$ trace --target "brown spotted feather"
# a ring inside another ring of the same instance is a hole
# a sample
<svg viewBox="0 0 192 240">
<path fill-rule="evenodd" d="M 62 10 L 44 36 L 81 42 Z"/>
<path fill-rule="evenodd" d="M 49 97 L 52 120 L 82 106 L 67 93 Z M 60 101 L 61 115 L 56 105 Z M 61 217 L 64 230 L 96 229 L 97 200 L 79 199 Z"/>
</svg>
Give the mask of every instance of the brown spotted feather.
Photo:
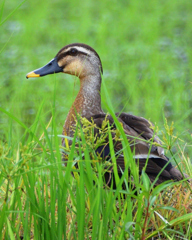
<svg viewBox="0 0 192 240">
<path fill-rule="evenodd" d="M 73 131 L 76 121 L 76 113 L 90 120 L 93 119 L 97 127 L 101 127 L 106 115 L 101 108 L 101 98 L 100 94 L 101 82 L 101 74 L 103 71 L 102 64 L 99 56 L 95 50 L 86 44 L 78 43 L 70 44 L 62 48 L 57 54 L 48 64 L 41 68 L 37 69 L 32 72 L 28 73 L 26 77 L 37 77 L 60 72 L 77 76 L 80 80 L 80 90 L 67 116 L 64 127 L 63 134 L 68 136 L 73 137 Z M 139 167 L 140 174 L 147 162 L 146 171 L 151 181 L 154 181 L 158 174 L 161 173 L 156 184 L 158 184 L 169 179 L 179 180 L 183 179 L 183 177 L 179 170 L 173 167 L 168 158 L 164 154 L 163 148 L 154 144 L 151 145 L 148 141 L 152 141 L 161 145 L 160 139 L 156 136 L 154 136 L 154 132 L 152 128 L 152 124 L 147 120 L 143 118 L 134 116 L 126 113 L 117 113 L 116 115 L 118 120 L 122 125 L 125 133 L 130 144 L 130 148 L 134 154 L 133 158 L 134 158 Z M 122 143 L 119 141 L 113 143 L 116 154 L 116 158 L 119 174 L 125 170 L 123 153 L 121 153 L 122 149 Z M 110 155 L 109 146 L 106 144 L 103 150 L 105 159 L 110 159 Z M 111 116 L 107 116 L 111 126 L 115 129 L 116 127 L 114 121 Z M 108 177 L 107 181 L 110 182 L 112 173 L 107 173 Z M 96 152 L 102 150 L 98 148 Z M 98 134 L 97 129 L 94 132 Z M 65 145 L 65 141 L 63 141 L 63 145 Z"/>
</svg>

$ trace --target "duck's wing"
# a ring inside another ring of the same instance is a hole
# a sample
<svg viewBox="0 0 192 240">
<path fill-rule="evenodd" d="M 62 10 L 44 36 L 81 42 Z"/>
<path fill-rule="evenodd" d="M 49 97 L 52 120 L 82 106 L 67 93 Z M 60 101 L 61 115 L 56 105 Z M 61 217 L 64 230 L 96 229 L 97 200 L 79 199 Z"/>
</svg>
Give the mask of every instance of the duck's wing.
<svg viewBox="0 0 192 240">
<path fill-rule="evenodd" d="M 155 134 L 153 128 L 154 130 L 154 125 L 150 122 L 144 118 L 135 116 L 130 114 L 124 113 L 118 114 L 120 113 L 116 113 L 116 116 L 122 121 L 123 121 L 124 125 L 123 125 L 125 133 L 129 136 L 129 134 L 133 137 L 137 137 L 141 139 L 140 144 L 142 144 L 137 147 L 136 145 L 135 148 L 135 157 L 138 158 L 146 158 L 150 156 L 155 158 L 158 157 L 168 160 L 168 159 L 164 154 L 164 149 L 162 148 L 160 139 Z M 145 141 L 150 141 L 151 144 L 150 144 Z M 150 153 L 149 155 L 149 151 L 150 149 Z"/>
<path fill-rule="evenodd" d="M 179 180 L 183 179 L 183 177 L 179 170 L 173 167 L 168 158 L 164 154 L 164 149 L 160 146 L 161 142 L 159 138 L 155 135 L 152 126 L 150 122 L 143 118 L 134 116 L 130 114 L 124 113 L 116 114 L 118 120 L 123 126 L 124 131 L 126 135 L 131 149 L 134 154 L 133 157 L 136 161 L 139 167 L 139 172 L 141 172 L 145 165 L 146 165 L 145 171 L 153 182 L 160 172 L 157 183 L 158 184 L 161 182 L 171 179 Z M 114 141 L 114 149 L 116 153 L 116 159 L 118 167 L 119 175 L 125 170 L 124 159 L 121 141 Z M 98 128 L 101 128 L 103 121 L 107 119 L 112 127 L 115 128 L 115 124 L 114 121 L 110 115 L 103 114 L 99 114 L 91 117 L 94 122 Z M 102 152 L 104 158 L 107 159 L 109 158 L 109 145 L 106 144 L 104 149 L 101 147 L 97 149 L 98 153 Z M 96 128 L 97 133 L 98 135 L 98 131 Z"/>
</svg>

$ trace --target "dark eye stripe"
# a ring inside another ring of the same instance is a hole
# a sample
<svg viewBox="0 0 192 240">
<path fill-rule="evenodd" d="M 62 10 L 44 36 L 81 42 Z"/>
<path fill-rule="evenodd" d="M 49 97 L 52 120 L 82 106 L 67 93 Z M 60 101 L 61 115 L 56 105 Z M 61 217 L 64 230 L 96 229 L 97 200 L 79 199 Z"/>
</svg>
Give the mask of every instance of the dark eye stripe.
<svg viewBox="0 0 192 240">
<path fill-rule="evenodd" d="M 69 54 L 72 55 L 77 55 L 78 54 L 78 50 L 75 48 L 73 48 L 69 50 Z"/>
<path fill-rule="evenodd" d="M 84 52 L 80 51 L 77 50 L 78 49 L 73 48 L 68 51 L 63 53 L 61 53 L 61 54 L 57 56 L 57 61 L 58 61 L 65 57 L 69 55 L 72 56 L 76 56 L 80 54 L 88 56 L 88 54 Z M 75 50 L 77 51 L 75 52 L 76 51 L 72 52 L 72 50 Z"/>
</svg>

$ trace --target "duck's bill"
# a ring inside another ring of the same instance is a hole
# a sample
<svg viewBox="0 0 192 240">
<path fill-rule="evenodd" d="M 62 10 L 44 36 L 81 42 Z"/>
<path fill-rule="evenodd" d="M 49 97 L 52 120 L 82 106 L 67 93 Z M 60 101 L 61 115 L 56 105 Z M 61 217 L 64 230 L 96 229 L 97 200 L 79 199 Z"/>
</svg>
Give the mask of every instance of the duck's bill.
<svg viewBox="0 0 192 240">
<path fill-rule="evenodd" d="M 63 72 L 63 68 L 59 67 L 58 62 L 57 64 L 57 59 L 55 58 L 53 59 L 49 62 L 49 63 L 42 67 L 31 72 L 26 75 L 26 78 L 35 77 L 40 77 L 50 74 L 61 72 Z"/>
</svg>

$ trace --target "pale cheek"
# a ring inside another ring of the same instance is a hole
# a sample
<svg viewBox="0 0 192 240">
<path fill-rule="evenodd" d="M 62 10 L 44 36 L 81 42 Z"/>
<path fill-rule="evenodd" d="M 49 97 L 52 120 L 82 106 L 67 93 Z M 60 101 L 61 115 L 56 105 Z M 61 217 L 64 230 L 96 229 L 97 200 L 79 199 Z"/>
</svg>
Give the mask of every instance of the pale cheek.
<svg viewBox="0 0 192 240">
<path fill-rule="evenodd" d="M 64 72 L 70 74 L 74 75 L 79 76 L 83 73 L 84 69 L 82 65 L 78 63 L 80 62 L 79 61 L 75 61 L 73 62 L 72 62 L 65 67 Z"/>
<path fill-rule="evenodd" d="M 79 68 L 76 66 L 72 68 L 70 67 L 72 66 L 67 66 L 66 68 L 65 66 L 64 72 L 74 75 L 77 75 L 78 71 L 79 73 Z"/>
</svg>

